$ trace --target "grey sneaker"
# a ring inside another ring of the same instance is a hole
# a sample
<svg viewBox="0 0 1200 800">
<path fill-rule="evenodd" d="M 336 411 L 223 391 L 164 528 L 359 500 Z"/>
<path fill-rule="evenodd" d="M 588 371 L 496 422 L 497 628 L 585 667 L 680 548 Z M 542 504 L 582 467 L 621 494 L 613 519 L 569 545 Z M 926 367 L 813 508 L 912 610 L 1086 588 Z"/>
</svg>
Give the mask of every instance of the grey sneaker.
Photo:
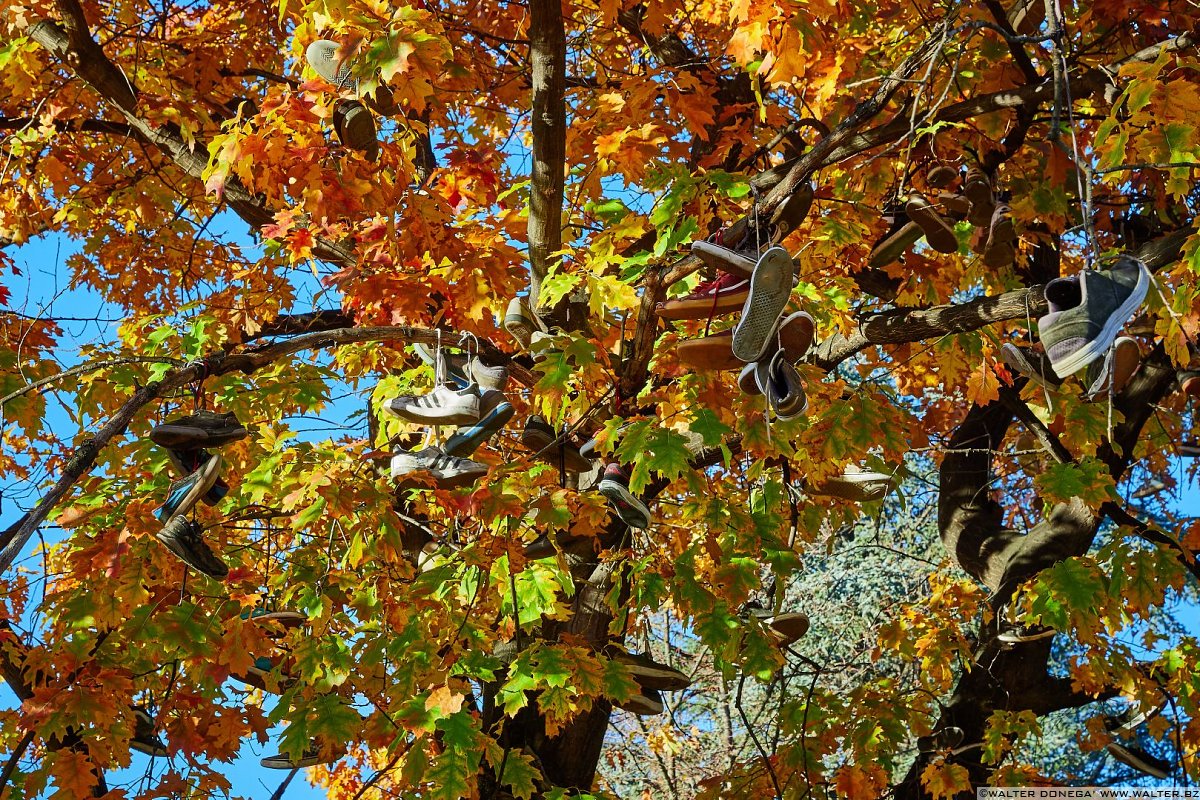
<svg viewBox="0 0 1200 800">
<path fill-rule="evenodd" d="M 1044 352 L 1040 346 L 1031 346 L 1023 348 L 1011 343 L 1005 343 L 1001 349 L 1002 361 L 1011 369 L 1023 376 L 1046 388 L 1058 388 L 1064 380 L 1055 374 Z"/>
<path fill-rule="evenodd" d="M 502 391 L 506 388 L 508 381 L 508 371 L 506 366 L 492 366 L 485 364 L 477 357 L 472 357 L 467 366 L 467 371 L 476 384 L 483 390 L 493 390 Z"/>
<path fill-rule="evenodd" d="M 1110 269 L 1101 271 L 1086 270 L 1070 278 L 1055 279 L 1046 285 L 1045 294 L 1051 312 L 1040 318 L 1038 324 L 1040 337 L 1056 374 L 1065 377 L 1079 371 L 1106 353 L 1116 338 L 1121 327 L 1139 307 L 1147 291 L 1150 275 L 1143 262 L 1124 254 Z"/>
<path fill-rule="evenodd" d="M 439 353 L 423 343 L 414 343 L 412 347 L 414 352 L 424 364 L 434 367 L 436 374 L 442 375 L 458 389 L 463 389 L 469 386 L 472 381 L 468 376 L 467 360 L 465 356 L 451 354 Z"/>
<path fill-rule="evenodd" d="M 712 240 L 701 240 L 692 242 L 691 252 L 702 260 L 706 265 L 742 278 L 750 278 L 753 272 L 758 259 L 756 254 L 740 252 L 725 246 Z"/>
<path fill-rule="evenodd" d="M 764 355 L 780 322 L 780 316 L 791 294 L 795 266 L 788 252 L 782 247 L 772 246 L 757 261 L 750 282 L 750 291 L 733 335 L 732 348 L 734 356 L 744 362 L 754 362 Z"/>
<path fill-rule="evenodd" d="M 608 655 L 613 660 L 626 667 L 635 681 L 644 689 L 663 691 L 681 691 L 692 685 L 692 680 L 688 675 L 677 669 L 655 661 L 647 654 L 632 654 L 620 649 L 614 648 Z"/>
<path fill-rule="evenodd" d="M 1122 743 L 1112 742 L 1106 745 L 1107 751 L 1118 761 L 1142 773 L 1161 779 L 1166 779 L 1171 775 L 1172 765 L 1168 762 L 1151 755 L 1137 747 Z"/>
<path fill-rule="evenodd" d="M 456 390 L 445 384 L 441 384 L 425 395 L 417 396 L 402 396 L 390 399 L 384 403 L 384 410 L 393 416 L 409 421 L 433 425 L 464 425 L 478 422 L 481 415 L 480 394 L 477 386 L 472 384 L 463 389 Z"/>
<path fill-rule="evenodd" d="M 228 574 L 228 568 L 223 561 L 214 554 L 202 537 L 203 530 L 200 525 L 181 516 L 174 516 L 156 535 L 157 539 L 188 566 L 214 579 L 223 580 Z"/>
<path fill-rule="evenodd" d="M 656 690 L 643 687 L 627 701 L 616 703 L 617 707 L 640 716 L 651 716 L 663 713 L 665 709 L 661 694 Z"/>
<path fill-rule="evenodd" d="M 1014 645 L 1043 640 L 1054 637 L 1057 632 L 1054 628 L 1043 626 L 1030 626 L 1010 625 L 1002 630 L 997 636 L 997 642 L 1008 645 Z"/>
<path fill-rule="evenodd" d="M 547 331 L 537 314 L 530 309 L 525 298 L 515 297 L 509 303 L 503 322 L 504 327 L 523 349 L 529 350 L 533 333 Z"/>
<path fill-rule="evenodd" d="M 740 389 L 746 394 L 754 396 L 763 394 L 757 379 L 758 364 L 756 362 L 745 364 L 739 374 L 737 382 Z"/>
<path fill-rule="evenodd" d="M 863 469 L 850 464 L 841 475 L 829 479 L 810 490 L 815 494 L 836 497 L 856 502 L 869 502 L 882 499 L 896 484 L 893 476 L 879 472 Z"/>
<path fill-rule="evenodd" d="M 412 452 L 401 451 L 393 455 L 391 462 L 391 473 L 393 478 L 406 482 L 415 473 L 428 473 L 439 488 L 449 488 L 471 483 L 488 472 L 487 466 L 467 459 L 446 455 L 439 447 L 431 446 L 420 451 Z"/>
<path fill-rule="evenodd" d="M 162 522 L 178 515 L 186 515 L 196 504 L 205 495 L 213 488 L 219 476 L 222 460 L 218 454 L 210 457 L 188 476 L 172 483 L 168 491 L 167 501 L 155 511 L 155 516 Z"/>
<path fill-rule="evenodd" d="M 339 90 L 355 91 L 357 87 L 357 82 L 351 74 L 351 63 L 349 59 L 339 60 L 337 54 L 341 46 L 336 42 L 328 40 L 315 40 L 306 49 L 305 58 L 310 67 L 320 76 Z"/>
<path fill-rule="evenodd" d="M 134 733 L 129 742 L 130 748 L 152 757 L 168 757 L 169 751 L 156 732 L 153 718 L 142 706 L 132 706 L 135 719 Z"/>
</svg>

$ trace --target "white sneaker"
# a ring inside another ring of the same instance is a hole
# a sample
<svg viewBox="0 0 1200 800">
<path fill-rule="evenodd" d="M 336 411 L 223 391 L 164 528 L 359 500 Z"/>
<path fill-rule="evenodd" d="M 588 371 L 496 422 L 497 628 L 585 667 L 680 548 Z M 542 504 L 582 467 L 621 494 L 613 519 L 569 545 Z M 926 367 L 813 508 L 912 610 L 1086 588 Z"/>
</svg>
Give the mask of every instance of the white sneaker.
<svg viewBox="0 0 1200 800">
<path fill-rule="evenodd" d="M 438 447 L 432 446 L 416 452 L 401 451 L 394 454 L 391 461 L 391 474 L 394 479 L 406 479 L 416 473 L 424 472 L 429 474 L 439 488 L 457 486 L 472 482 L 488 472 L 488 466 L 471 460 L 447 455 Z"/>
<path fill-rule="evenodd" d="M 445 384 L 440 385 L 426 395 L 418 396 L 402 396 L 390 399 L 384 403 L 384 409 L 392 415 L 409 421 L 437 425 L 460 425 L 471 424 L 480 420 L 480 393 L 477 385 L 473 383 L 460 390 L 456 390 Z"/>
</svg>

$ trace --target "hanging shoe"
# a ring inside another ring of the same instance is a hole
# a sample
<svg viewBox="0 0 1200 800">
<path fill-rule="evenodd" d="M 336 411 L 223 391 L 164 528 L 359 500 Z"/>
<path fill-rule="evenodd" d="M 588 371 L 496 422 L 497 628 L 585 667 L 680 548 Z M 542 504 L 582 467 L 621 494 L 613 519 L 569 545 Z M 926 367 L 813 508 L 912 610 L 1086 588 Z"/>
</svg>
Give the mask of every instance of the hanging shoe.
<svg viewBox="0 0 1200 800">
<path fill-rule="evenodd" d="M 1054 389 L 1060 386 L 1064 380 L 1055 374 L 1042 348 L 1038 345 L 1032 345 L 1025 347 L 1020 347 L 1012 343 L 1005 343 L 1001 349 L 1001 358 L 1004 364 L 1017 373 L 1045 388 Z"/>
<path fill-rule="evenodd" d="M 677 669 L 655 661 L 647 654 L 634 654 L 615 647 L 605 653 L 608 657 L 627 668 L 631 676 L 642 688 L 660 691 L 681 691 L 692 685 L 692 680 L 688 675 Z"/>
<path fill-rule="evenodd" d="M 356 100 L 339 100 L 334 107 L 332 121 L 335 132 L 343 146 L 356 151 L 363 152 L 369 162 L 377 161 L 379 154 L 379 145 L 375 123 L 371 114 L 363 104 Z"/>
<path fill-rule="evenodd" d="M 1105 716 L 1104 721 L 1105 728 L 1109 733 L 1120 737 L 1131 736 L 1138 727 L 1161 713 L 1165 707 L 1165 700 L 1155 706 L 1139 709 L 1135 705 L 1131 705 L 1121 714 L 1117 716 Z"/>
<path fill-rule="evenodd" d="M 201 449 L 191 450 L 181 450 L 173 448 L 164 448 L 172 468 L 180 475 L 185 477 L 200 469 L 213 456 L 205 450 Z M 219 475 L 212 487 L 200 499 L 206 504 L 212 506 L 216 505 L 228 494 L 230 487 Z"/>
<path fill-rule="evenodd" d="M 514 414 L 514 408 L 502 392 L 495 390 L 488 390 L 482 393 L 480 401 L 480 420 L 469 426 L 457 429 L 446 441 L 442 450 L 449 456 L 467 458 L 484 443 L 501 430 Z"/>
<path fill-rule="evenodd" d="M 750 279 L 758 259 L 754 251 L 744 252 L 732 249 L 710 239 L 694 241 L 691 245 L 691 252 L 708 266 L 722 271 L 743 279 Z M 717 238 L 722 232 L 718 232 L 713 238 Z"/>
<path fill-rule="evenodd" d="M 946 254 L 958 252 L 958 241 L 952 224 L 938 213 L 935 207 L 921 194 L 912 192 L 905 205 L 906 215 L 921 228 L 926 240 L 935 251 Z"/>
<path fill-rule="evenodd" d="M 732 351 L 737 358 L 744 362 L 754 362 L 763 356 L 780 322 L 780 316 L 791 294 L 795 267 L 790 255 L 783 247 L 773 246 L 765 252 L 756 264 L 750 282 L 750 290 L 742 310 L 741 316 L 733 334 Z"/>
<path fill-rule="evenodd" d="M 806 356 L 815 338 L 815 321 L 807 312 L 797 311 L 783 318 L 779 325 L 777 333 L 779 347 L 783 351 L 787 361 L 794 365 Z"/>
<path fill-rule="evenodd" d="M 918 737 L 917 742 L 918 753 L 930 753 L 945 750 L 952 750 L 960 746 L 965 739 L 965 733 L 962 728 L 954 726 L 946 726 L 927 736 Z"/>
<path fill-rule="evenodd" d="M 1167 483 L 1157 478 L 1149 478 L 1137 489 L 1131 493 L 1132 499 L 1139 500 L 1144 500 L 1154 496 L 1170 488 Z"/>
<path fill-rule="evenodd" d="M 340 91 L 356 91 L 357 83 L 352 74 L 352 66 L 350 58 L 338 59 L 338 53 L 341 47 L 337 42 L 326 40 L 316 40 L 306 47 L 305 57 L 308 64 L 317 74 Z"/>
<path fill-rule="evenodd" d="M 432 477 L 436 488 L 452 488 L 473 483 L 488 472 L 488 466 L 466 459 L 447 455 L 437 446 L 429 446 L 419 451 L 413 452 L 401 451 L 394 454 L 391 461 L 391 475 L 403 485 L 409 483 L 412 476 L 422 473 L 427 473 Z"/>
<path fill-rule="evenodd" d="M 798 227 L 807 217 L 811 209 L 814 199 L 814 188 L 811 182 L 805 182 L 779 204 L 770 218 L 768 226 L 771 232 L 772 242 L 777 244 L 781 238 L 784 230 L 791 231 Z"/>
<path fill-rule="evenodd" d="M 1058 632 L 1052 628 L 1044 626 L 1007 625 L 997 636 L 997 641 L 1006 645 L 1017 645 L 1052 638 Z"/>
<path fill-rule="evenodd" d="M 657 690 L 641 687 L 629 700 L 614 703 L 617 707 L 640 716 L 653 716 L 663 713 L 665 709 L 661 694 Z"/>
<path fill-rule="evenodd" d="M 542 322 L 539 316 L 529 308 L 526 299 L 521 297 L 514 297 L 509 303 L 503 322 L 504 327 L 523 349 L 529 350 L 533 334 L 537 332 L 546 332 L 546 327 Z"/>
<path fill-rule="evenodd" d="M 982 261 L 984 265 L 990 268 L 999 268 L 1011 265 L 1015 259 L 1016 253 L 1014 243 L 1016 238 L 1011 217 L 1011 211 L 1008 205 L 1002 203 L 995 206 L 989 225 L 988 237 L 984 246 Z"/>
<path fill-rule="evenodd" d="M 542 416 L 534 414 L 528 418 L 521 437 L 522 444 L 539 459 L 554 466 L 558 466 L 561 460 L 564 471 L 571 473 L 582 473 L 592 468 L 592 462 L 581 454 L 580 450 L 571 443 L 569 439 L 564 439 L 565 433 L 560 435 Z"/>
<path fill-rule="evenodd" d="M 272 610 L 266 607 L 260 606 L 251 609 L 244 610 L 240 615 L 243 620 L 251 621 L 266 626 L 270 636 L 270 629 L 277 627 L 282 630 L 296 629 L 303 626 L 308 620 L 307 616 L 300 612 L 285 610 Z"/>
<path fill-rule="evenodd" d="M 1106 745 L 1106 750 L 1118 761 L 1138 771 L 1159 779 L 1165 779 L 1170 776 L 1173 765 L 1169 762 L 1151 755 L 1143 750 L 1131 745 L 1115 742 L 1111 742 Z"/>
<path fill-rule="evenodd" d="M 873 247 L 868 260 L 868 265 L 874 269 L 882 269 L 900 260 L 905 253 L 923 236 L 923 230 L 914 222 L 902 217 Z"/>
<path fill-rule="evenodd" d="M 472 380 L 483 390 L 489 390 L 504 391 L 507 386 L 509 378 L 507 366 L 493 366 L 485 364 L 478 356 L 473 356 L 466 365 L 466 370 L 470 375 Z"/>
<path fill-rule="evenodd" d="M 945 215 L 951 219 L 957 221 L 966 219 L 971 207 L 970 201 L 963 194 L 944 192 L 938 195 L 938 201 L 941 208 Z"/>
<path fill-rule="evenodd" d="M 995 205 L 995 200 L 991 181 L 983 170 L 977 166 L 971 166 L 967 170 L 963 186 L 963 194 L 971 202 L 971 206 L 967 221 L 974 226 L 983 228 L 990 225 Z"/>
<path fill-rule="evenodd" d="M 606 466 L 602 478 L 597 485 L 597 490 L 611 502 L 621 520 L 631 528 L 642 529 L 648 528 L 651 520 L 650 511 L 644 502 L 631 493 L 628 486 L 628 476 L 619 464 L 611 463 Z"/>
<path fill-rule="evenodd" d="M 425 395 L 417 396 L 401 396 L 389 399 L 383 405 L 384 410 L 392 416 L 408 421 L 432 425 L 468 425 L 478 422 L 481 416 L 481 397 L 477 385 L 472 384 L 462 390 L 456 390 L 445 384 L 441 384 Z"/>
<path fill-rule="evenodd" d="M 1177 377 L 1180 390 L 1184 394 L 1195 399 L 1200 399 L 1200 370 L 1185 370 L 1179 372 Z"/>
<path fill-rule="evenodd" d="M 280 665 L 278 669 L 271 659 L 265 656 L 258 656 L 246 672 L 241 674 L 231 673 L 231 677 L 247 685 L 269 693 L 281 694 L 296 684 L 297 680 L 289 671 L 285 665 Z"/>
<path fill-rule="evenodd" d="M 153 428 L 150 433 L 150 439 L 155 443 L 166 448 L 184 450 L 217 447 L 243 439 L 249 434 L 232 413 L 221 413 L 205 410 L 201 410 L 189 415 L 177 417 Z"/>
<path fill-rule="evenodd" d="M 220 456 L 213 456 L 204 461 L 202 465 L 185 478 L 173 482 L 169 487 L 167 500 L 155 512 L 155 516 L 161 521 L 165 521 L 177 515 L 185 515 L 195 506 L 199 499 L 211 490 L 219 476 L 222 460 Z"/>
<path fill-rule="evenodd" d="M 1104 358 L 1093 362 L 1085 369 L 1084 382 L 1086 390 L 1083 396 L 1087 402 L 1106 398 L 1121 391 L 1136 371 L 1141 362 L 1141 351 L 1136 341 L 1128 337 L 1118 337 Z"/>
<path fill-rule="evenodd" d="M 763 394 L 758 382 L 757 375 L 758 364 L 755 362 L 744 365 L 738 376 L 738 385 L 742 392 L 749 395 L 755 396 Z"/>
<path fill-rule="evenodd" d="M 161 530 L 156 533 L 156 538 L 183 562 L 199 572 L 217 580 L 223 580 L 228 574 L 228 568 L 222 560 L 216 556 L 202 537 L 203 530 L 200 525 L 182 516 L 176 516 L 171 518 Z"/>
<path fill-rule="evenodd" d="M 802 415 L 807 411 L 808 403 L 801 379 L 794 366 L 785 358 L 784 351 L 780 348 L 769 359 L 756 362 L 755 378 L 761 392 L 767 398 L 768 404 L 780 421 L 787 421 Z"/>
<path fill-rule="evenodd" d="M 680 340 L 676 346 L 677 357 L 681 363 L 699 371 L 720 371 L 737 369 L 743 366 L 743 362 L 734 355 L 732 349 L 733 329 L 695 339 Z"/>
<path fill-rule="evenodd" d="M 804 636 L 808 631 L 810 624 L 809 618 L 803 612 L 787 612 L 776 615 L 769 610 L 758 608 L 748 608 L 749 615 L 757 619 L 769 629 L 779 647 L 789 646 Z"/>
<path fill-rule="evenodd" d="M 448 354 L 443 351 L 436 352 L 424 343 L 414 343 L 412 347 L 414 352 L 422 362 L 434 368 L 435 374 L 444 376 L 456 389 L 464 389 L 471 385 L 473 379 L 468 376 L 469 366 L 466 357 L 458 354 Z"/>
<path fill-rule="evenodd" d="M 341 759 L 345 753 L 345 748 L 335 748 L 325 751 L 315 739 L 310 742 L 310 745 L 299 758 L 293 758 L 282 753 L 262 758 L 259 763 L 263 768 L 286 770 L 295 770 L 322 764 L 331 764 Z"/>
<path fill-rule="evenodd" d="M 703 319 L 732 313 L 742 308 L 749 294 L 749 280 L 727 273 L 721 273 L 716 279 L 700 284 L 694 291 L 682 298 L 665 301 L 658 306 L 658 315 L 664 319 Z"/>
<path fill-rule="evenodd" d="M 938 164 L 931 168 L 926 174 L 926 182 L 931 188 L 940 189 L 944 189 L 952 185 L 959 177 L 959 170 L 944 164 Z"/>
<path fill-rule="evenodd" d="M 129 743 L 131 749 L 145 754 L 151 757 L 166 757 L 170 754 L 166 746 L 156 732 L 153 718 L 142 706 L 132 706 L 135 719 L 134 733 Z"/>
<path fill-rule="evenodd" d="M 1115 340 L 1121 327 L 1139 307 L 1147 291 L 1150 275 L 1143 262 L 1124 254 L 1111 268 L 1102 271 L 1086 270 L 1070 278 L 1058 278 L 1046 285 L 1045 296 L 1051 311 L 1038 320 L 1039 335 L 1056 374 L 1065 377 L 1079 371 L 1098 358 L 1103 357 Z"/>
<path fill-rule="evenodd" d="M 896 484 L 895 476 L 871 470 L 865 470 L 854 465 L 848 465 L 841 476 L 831 477 L 811 490 L 813 494 L 836 497 L 856 502 L 870 502 L 882 499 Z"/>
</svg>

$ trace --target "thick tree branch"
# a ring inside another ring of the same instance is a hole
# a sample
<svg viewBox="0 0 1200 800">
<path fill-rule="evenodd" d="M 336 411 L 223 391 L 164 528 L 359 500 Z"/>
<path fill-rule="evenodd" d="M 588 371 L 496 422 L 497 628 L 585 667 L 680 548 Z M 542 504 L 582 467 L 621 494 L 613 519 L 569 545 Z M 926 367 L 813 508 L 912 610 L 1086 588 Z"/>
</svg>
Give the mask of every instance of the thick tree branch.
<svg viewBox="0 0 1200 800">
<path fill-rule="evenodd" d="M 554 266 L 562 245 L 566 124 L 565 98 L 566 46 L 561 0 L 530 0 L 530 55 L 532 79 L 532 159 L 528 232 L 532 304 L 537 305 L 541 283 Z"/>
</svg>

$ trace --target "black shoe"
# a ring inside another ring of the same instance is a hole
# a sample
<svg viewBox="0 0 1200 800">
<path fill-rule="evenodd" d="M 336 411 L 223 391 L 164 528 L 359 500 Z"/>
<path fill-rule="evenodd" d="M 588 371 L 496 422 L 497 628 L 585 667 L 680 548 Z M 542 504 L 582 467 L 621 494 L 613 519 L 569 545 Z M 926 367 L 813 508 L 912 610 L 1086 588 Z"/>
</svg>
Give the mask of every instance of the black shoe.
<svg viewBox="0 0 1200 800">
<path fill-rule="evenodd" d="M 130 740 L 130 748 L 152 757 L 165 757 L 170 754 L 165 745 L 155 731 L 154 721 L 150 714 L 141 706 L 134 706 L 133 710 L 135 717 L 135 731 Z"/>
<path fill-rule="evenodd" d="M 656 690 L 643 687 L 627 701 L 615 703 L 619 708 L 641 716 L 650 716 L 663 713 L 665 707 L 660 693 Z"/>
<path fill-rule="evenodd" d="M 194 414 L 178 417 L 154 428 L 150 434 L 151 440 L 164 447 L 186 450 L 221 446 L 244 438 L 249 434 L 232 413 L 220 413 L 202 410 Z"/>
<path fill-rule="evenodd" d="M 214 554 L 202 537 L 202 529 L 200 525 L 181 516 L 173 516 L 156 535 L 159 541 L 186 564 L 196 570 L 217 580 L 223 580 L 228 574 L 228 568 L 223 561 Z"/>
<path fill-rule="evenodd" d="M 1106 745 L 1106 749 L 1115 759 L 1128 766 L 1145 774 L 1161 779 L 1169 778 L 1173 764 L 1153 756 L 1136 747 L 1117 742 L 1113 742 Z"/>
</svg>

